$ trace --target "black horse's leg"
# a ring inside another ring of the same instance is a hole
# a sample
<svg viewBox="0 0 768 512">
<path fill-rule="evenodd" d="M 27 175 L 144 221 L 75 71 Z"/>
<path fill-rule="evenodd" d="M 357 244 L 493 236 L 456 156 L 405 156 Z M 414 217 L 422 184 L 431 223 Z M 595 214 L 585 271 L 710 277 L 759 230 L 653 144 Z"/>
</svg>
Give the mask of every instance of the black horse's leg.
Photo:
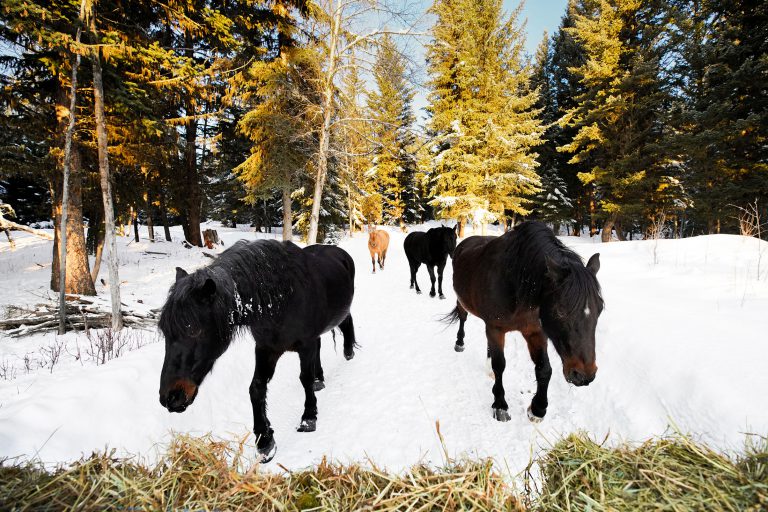
<svg viewBox="0 0 768 512">
<path fill-rule="evenodd" d="M 552 373 L 552 371 L 547 352 L 547 338 L 541 329 L 535 329 L 530 331 L 524 331 L 523 335 L 526 340 L 531 358 L 535 365 L 535 372 L 537 384 L 537 390 L 528 409 L 528 416 L 531 421 L 537 423 L 541 421 L 545 415 L 548 404 L 547 393 L 549 383 Z"/>
<path fill-rule="evenodd" d="M 324 379 L 324 374 L 321 362 L 320 354 L 321 348 L 321 339 L 319 336 L 316 341 L 316 351 L 315 370 L 315 374 L 313 386 L 315 391 L 319 391 L 325 388 Z"/>
<path fill-rule="evenodd" d="M 464 348 L 464 343 L 465 333 L 464 326 L 467 319 L 468 314 L 466 310 L 457 302 L 456 310 L 458 315 L 459 321 L 459 329 L 457 335 L 457 340 L 454 348 L 456 352 L 463 352 L 465 347 Z"/>
<path fill-rule="evenodd" d="M 253 378 L 249 390 L 252 405 L 254 421 L 254 433 L 257 438 L 257 449 L 262 458 L 260 462 L 267 463 L 274 457 L 276 450 L 273 434 L 273 430 L 266 415 L 266 404 L 267 384 L 274 374 L 276 364 L 281 354 L 268 348 L 256 346 L 256 363 Z"/>
<path fill-rule="evenodd" d="M 421 291 L 418 285 L 416 278 L 417 271 L 421 264 L 417 261 L 409 260 L 409 263 L 411 275 L 411 284 L 410 289 L 415 287 L 417 294 L 421 294 Z"/>
<path fill-rule="evenodd" d="M 316 430 L 317 412 L 317 401 L 314 388 L 317 352 L 314 341 L 303 345 L 299 351 L 300 364 L 301 368 L 300 373 L 300 380 L 305 392 L 305 403 L 300 425 L 297 430 L 299 432 L 312 432 Z"/>
<path fill-rule="evenodd" d="M 438 264 L 437 268 L 438 280 L 438 293 L 440 299 L 445 299 L 442 288 L 443 275 L 445 266 L 447 261 L 443 261 L 442 263 Z"/>
<path fill-rule="evenodd" d="M 353 320 L 350 313 L 339 325 L 339 327 L 344 337 L 344 355 L 347 360 L 351 360 L 355 355 L 354 348 L 356 345 L 356 341 Z"/>
<path fill-rule="evenodd" d="M 505 399 L 505 394 L 502 381 L 503 374 L 506 364 L 504 352 L 505 334 L 503 330 L 486 325 L 486 334 L 491 354 L 492 369 L 494 373 L 495 381 L 493 388 L 494 400 L 492 407 L 493 409 L 493 415 L 496 420 L 504 422 L 509 421 L 508 405 Z"/>
<path fill-rule="evenodd" d="M 431 284 L 430 297 L 435 297 L 436 294 L 435 289 L 435 284 L 436 280 L 434 270 L 434 266 L 429 264 L 426 264 L 427 268 L 430 278 Z"/>
</svg>

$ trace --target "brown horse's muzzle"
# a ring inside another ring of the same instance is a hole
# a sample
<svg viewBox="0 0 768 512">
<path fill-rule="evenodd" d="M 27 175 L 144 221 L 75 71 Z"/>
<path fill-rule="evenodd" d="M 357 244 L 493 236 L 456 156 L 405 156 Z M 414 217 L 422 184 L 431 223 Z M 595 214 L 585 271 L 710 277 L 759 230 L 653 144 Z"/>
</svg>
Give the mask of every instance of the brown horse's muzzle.
<svg viewBox="0 0 768 512">
<path fill-rule="evenodd" d="M 169 412 L 183 412 L 194 400 L 198 390 L 198 386 L 188 379 L 179 379 L 172 383 L 166 391 L 161 390 L 160 395 L 160 402 L 162 406 L 167 408 Z"/>
<path fill-rule="evenodd" d="M 563 367 L 563 373 L 566 381 L 577 386 L 585 386 L 590 384 L 595 378 L 597 370 L 597 367 L 595 363 L 585 364 L 580 361 L 570 360 L 572 361 L 566 361 Z"/>
</svg>

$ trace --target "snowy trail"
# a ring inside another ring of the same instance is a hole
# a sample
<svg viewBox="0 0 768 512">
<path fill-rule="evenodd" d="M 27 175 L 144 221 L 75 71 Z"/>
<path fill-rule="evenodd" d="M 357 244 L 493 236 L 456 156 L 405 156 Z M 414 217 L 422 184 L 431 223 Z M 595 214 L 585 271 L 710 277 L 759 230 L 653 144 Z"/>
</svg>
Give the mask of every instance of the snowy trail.
<svg viewBox="0 0 768 512">
<path fill-rule="evenodd" d="M 584 258 L 601 251 L 601 280 L 607 307 L 599 322 L 597 337 L 598 378 L 587 388 L 574 388 L 563 380 L 559 358 L 550 346 L 553 371 L 547 417 L 539 426 L 528 422 L 525 412 L 535 389 L 534 370 L 522 338 L 514 332 L 507 335 L 505 386 L 512 421 L 500 423 L 491 418 L 492 382 L 486 366 L 484 324 L 473 316 L 467 321 L 466 352 L 454 353 L 456 325 L 446 327 L 437 320 L 455 306 L 450 262 L 444 280 L 445 301 L 428 297 L 429 278 L 423 265 L 418 276 L 424 295 L 408 289 L 408 266 L 402 248 L 403 234 L 392 229 L 386 269 L 373 275 L 364 235 L 340 243 L 356 259 L 356 293 L 352 311 L 360 348 L 352 361 L 344 361 L 340 334 L 335 349 L 330 334 L 323 336 L 322 355 L 327 387 L 318 394 L 318 424 L 316 433 L 296 433 L 303 402 L 297 355 L 287 353 L 280 361 L 268 393 L 268 414 L 274 428 L 278 451 L 271 467 L 303 468 L 325 457 L 346 462 L 370 459 L 395 471 L 418 462 L 443 463 L 443 451 L 434 427 L 438 420 L 449 455 L 491 457 L 514 474 L 524 468 L 533 452 L 574 430 L 586 430 L 601 439 L 610 432 L 612 441 L 641 439 L 664 432 L 670 421 L 722 448 L 739 448 L 745 432 L 768 432 L 768 373 L 764 369 L 768 354 L 768 280 L 755 278 L 758 250 L 766 250 L 767 244 L 736 236 L 714 236 L 672 241 L 595 244 L 590 239 L 564 238 Z M 164 345 L 155 342 L 101 366 L 67 360 L 50 372 L 46 368 L 0 383 L 0 457 L 37 454 L 45 462 L 70 460 L 107 446 L 152 457 L 155 447 L 168 440 L 170 432 L 212 433 L 233 440 L 249 435 L 253 418 L 247 391 L 253 368 L 252 340 L 245 334 L 224 354 L 202 386 L 195 403 L 184 414 L 170 414 L 158 404 L 157 389 Z M 147 308 L 161 306 L 177 265 L 190 269 L 208 262 L 196 252 L 156 243 L 170 255 L 154 259 L 143 253 L 149 243 L 123 247 L 121 276 L 126 276 L 125 297 L 133 306 L 140 297 Z M 8 285 L 0 304 L 35 302 L 27 292 L 44 290 L 49 271 L 32 263 L 50 255 L 50 243 L 25 238 L 16 253 L 0 252 L 0 275 Z M 13 361 L 56 338 L 52 335 L 15 340 L 0 336 L 0 361 Z M 220 230 L 228 244 L 241 237 L 254 238 L 254 233 Z M 69 334 L 64 339 L 70 347 L 84 338 Z"/>
</svg>

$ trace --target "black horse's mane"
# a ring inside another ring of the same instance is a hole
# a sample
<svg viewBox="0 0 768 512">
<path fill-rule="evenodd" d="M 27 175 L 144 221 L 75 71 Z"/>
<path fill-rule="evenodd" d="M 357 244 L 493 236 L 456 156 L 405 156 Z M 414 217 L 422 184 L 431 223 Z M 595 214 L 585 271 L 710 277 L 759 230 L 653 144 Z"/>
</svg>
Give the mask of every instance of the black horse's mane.
<svg viewBox="0 0 768 512">
<path fill-rule="evenodd" d="M 255 320 L 278 319 L 284 311 L 284 307 L 295 289 L 304 285 L 308 279 L 301 252 L 297 246 L 278 242 L 274 240 L 259 240 L 252 242 L 241 240 L 225 251 L 211 264 L 201 268 L 176 282 L 171 288 L 159 320 L 159 327 L 166 337 L 177 339 L 194 334 L 206 312 L 213 311 L 214 328 L 220 340 L 224 340 L 228 343 L 237 328 Z M 206 293 L 209 278 L 215 285 L 215 293 L 209 297 Z"/>
<path fill-rule="evenodd" d="M 563 276 L 556 286 L 560 304 L 565 308 L 561 313 L 567 317 L 578 314 L 583 310 L 586 300 L 593 300 L 602 307 L 603 302 L 600 286 L 593 272 L 586 268 L 580 256 L 563 244 L 545 224 L 529 221 L 516 226 L 510 235 L 510 241 L 506 251 L 506 276 L 519 305 L 538 306 L 546 294 L 553 292 L 554 285 L 548 276 L 547 257 L 562 270 Z"/>
</svg>

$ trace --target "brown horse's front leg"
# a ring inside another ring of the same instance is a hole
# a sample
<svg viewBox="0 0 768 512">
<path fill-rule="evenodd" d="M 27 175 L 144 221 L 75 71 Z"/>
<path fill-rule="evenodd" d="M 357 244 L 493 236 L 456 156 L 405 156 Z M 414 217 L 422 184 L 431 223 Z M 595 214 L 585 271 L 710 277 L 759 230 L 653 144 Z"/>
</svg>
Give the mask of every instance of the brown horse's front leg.
<svg viewBox="0 0 768 512">
<path fill-rule="evenodd" d="M 505 336 L 505 332 L 501 329 L 486 325 L 486 334 L 491 357 L 492 368 L 494 373 L 495 381 L 493 388 L 494 400 L 492 407 L 494 419 L 504 422 L 511 420 L 508 411 L 508 405 L 505 399 L 505 394 L 502 379 L 506 364 L 504 352 Z"/>
<path fill-rule="evenodd" d="M 375 254 L 372 253 L 371 255 L 372 267 L 372 271 L 375 275 L 376 271 L 376 265 Z"/>
<path fill-rule="evenodd" d="M 273 435 L 274 432 L 266 415 L 266 403 L 267 385 L 274 374 L 276 364 L 281 354 L 267 348 L 256 346 L 256 363 L 253 377 L 249 392 L 252 405 L 254 421 L 254 433 L 257 438 L 257 450 L 261 457 L 261 463 L 269 462 L 274 456 L 276 452 L 276 446 Z"/>
<path fill-rule="evenodd" d="M 459 320 L 459 328 L 457 334 L 457 339 L 454 348 L 455 352 L 463 352 L 465 348 L 464 344 L 465 334 L 465 330 L 464 326 L 468 316 L 467 312 L 458 302 L 455 309 L 455 313 Z"/>
<path fill-rule="evenodd" d="M 315 344 L 315 340 L 309 343 L 305 343 L 299 352 L 300 364 L 301 368 L 300 373 L 300 380 L 305 392 L 305 403 L 300 425 L 297 430 L 300 432 L 312 432 L 316 430 L 317 412 L 317 400 L 315 394 L 314 383 L 315 379 L 317 350 Z"/>
<path fill-rule="evenodd" d="M 537 384 L 537 390 L 528 409 L 528 416 L 531 421 L 536 423 L 541 422 L 545 415 L 548 404 L 547 393 L 552 371 L 547 352 L 547 336 L 539 329 L 535 329 L 530 331 L 523 331 L 523 335 L 526 340 L 531 358 L 535 365 L 535 372 Z"/>
</svg>

